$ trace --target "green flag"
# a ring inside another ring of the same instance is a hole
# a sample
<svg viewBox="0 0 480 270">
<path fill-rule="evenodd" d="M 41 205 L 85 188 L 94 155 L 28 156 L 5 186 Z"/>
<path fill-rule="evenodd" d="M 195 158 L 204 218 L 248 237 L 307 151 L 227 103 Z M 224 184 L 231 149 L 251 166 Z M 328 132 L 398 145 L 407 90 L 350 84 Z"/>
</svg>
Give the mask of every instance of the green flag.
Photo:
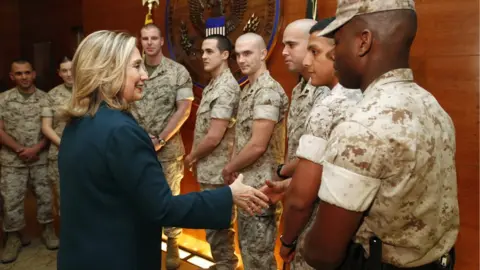
<svg viewBox="0 0 480 270">
<path fill-rule="evenodd" d="M 317 18 L 317 0 L 307 0 L 307 4 L 306 17 L 307 18 L 316 20 Z"/>
</svg>

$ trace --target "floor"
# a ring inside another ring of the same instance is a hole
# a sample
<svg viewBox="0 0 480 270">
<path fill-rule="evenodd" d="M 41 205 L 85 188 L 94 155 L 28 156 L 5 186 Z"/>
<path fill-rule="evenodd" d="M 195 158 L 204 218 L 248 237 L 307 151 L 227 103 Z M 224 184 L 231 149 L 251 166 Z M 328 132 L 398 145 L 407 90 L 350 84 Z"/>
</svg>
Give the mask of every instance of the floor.
<svg viewBox="0 0 480 270">
<path fill-rule="evenodd" d="M 0 261 L 0 270 L 56 270 L 56 251 L 50 251 L 45 248 L 38 238 L 41 234 L 42 228 L 36 221 L 36 207 L 33 195 L 29 191 L 25 205 L 25 213 L 27 226 L 23 232 L 28 237 L 33 240 L 29 246 L 23 248 L 18 259 L 14 263 L 8 264 L 2 264 Z M 181 248 L 180 257 L 185 260 L 178 270 L 190 270 L 207 269 L 211 262 L 211 255 L 209 246 L 205 239 L 205 230 L 200 230 L 184 229 L 184 232 L 179 240 L 179 244 Z M 280 245 L 278 239 L 275 251 L 278 266 L 281 268 L 283 262 L 279 256 L 279 249 Z M 242 260 L 239 255 L 237 234 L 235 237 L 236 245 L 236 252 L 239 259 L 239 266 L 236 270 L 243 270 Z M 193 259 L 198 266 L 201 263 L 206 263 L 206 267 L 202 268 L 185 261 Z M 3 235 L 0 229 L 0 255 L 3 250 Z M 59 220 L 56 218 L 54 223 L 57 231 L 59 231 Z M 165 251 L 166 245 L 164 244 L 161 249 Z M 165 261 L 165 255 L 162 251 L 163 261 Z"/>
<path fill-rule="evenodd" d="M 0 270 L 31 270 L 33 269 L 38 270 L 57 270 L 56 265 L 57 251 L 48 251 L 38 239 L 34 239 L 29 246 L 23 248 L 18 258 L 15 262 L 8 264 L 0 264 Z M 191 270 L 202 269 L 187 262 L 183 262 L 179 270 Z M 163 258 L 166 255 L 162 252 Z"/>
</svg>

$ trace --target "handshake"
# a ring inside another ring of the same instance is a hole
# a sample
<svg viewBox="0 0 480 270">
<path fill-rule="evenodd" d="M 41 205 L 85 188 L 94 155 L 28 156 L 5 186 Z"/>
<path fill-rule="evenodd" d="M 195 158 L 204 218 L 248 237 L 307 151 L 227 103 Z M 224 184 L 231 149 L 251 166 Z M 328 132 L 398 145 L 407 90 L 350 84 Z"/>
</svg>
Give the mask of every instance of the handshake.
<svg viewBox="0 0 480 270">
<path fill-rule="evenodd" d="M 247 185 L 243 184 L 243 176 L 241 173 L 230 186 L 232 193 L 233 201 L 237 206 L 246 211 L 251 215 L 259 214 L 263 212 L 264 209 L 269 208 L 269 204 L 274 204 L 282 199 L 287 189 L 290 182 L 290 179 L 278 182 L 274 182 L 267 180 L 265 185 L 260 188 L 261 189 L 256 189 Z"/>
</svg>

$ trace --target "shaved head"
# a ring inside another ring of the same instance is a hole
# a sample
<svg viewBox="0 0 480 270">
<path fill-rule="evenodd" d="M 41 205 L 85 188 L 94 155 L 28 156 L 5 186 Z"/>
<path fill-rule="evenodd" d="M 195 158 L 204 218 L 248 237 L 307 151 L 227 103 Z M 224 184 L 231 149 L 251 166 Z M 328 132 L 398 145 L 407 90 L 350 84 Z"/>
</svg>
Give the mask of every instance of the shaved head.
<svg viewBox="0 0 480 270">
<path fill-rule="evenodd" d="M 308 38 L 310 29 L 317 23 L 315 20 L 311 19 L 301 19 L 294 21 L 287 25 L 285 29 L 284 34 L 293 31 L 293 32 L 297 32 L 304 35 Z"/>
<path fill-rule="evenodd" d="M 266 68 L 265 59 L 266 61 L 267 52 L 265 43 L 263 39 L 260 35 L 253 33 L 247 33 L 242 35 L 236 40 L 235 47 L 235 53 L 237 62 L 243 74 L 246 75 L 251 76 L 260 72 Z"/>
<path fill-rule="evenodd" d="M 258 47 L 259 50 L 263 50 L 266 49 L 266 45 L 264 40 L 260 35 L 253 33 L 247 33 L 238 37 L 237 41 L 236 39 L 236 44 L 248 42 L 253 44 Z"/>
<path fill-rule="evenodd" d="M 282 42 L 284 46 L 282 53 L 286 65 L 289 71 L 297 73 L 304 72 L 303 61 L 307 52 L 307 47 L 309 36 L 310 29 L 316 24 L 316 20 L 306 19 L 299 19 L 289 24 L 286 28 L 283 35 L 283 40 Z M 305 75 L 304 79 L 308 79 Z"/>
</svg>

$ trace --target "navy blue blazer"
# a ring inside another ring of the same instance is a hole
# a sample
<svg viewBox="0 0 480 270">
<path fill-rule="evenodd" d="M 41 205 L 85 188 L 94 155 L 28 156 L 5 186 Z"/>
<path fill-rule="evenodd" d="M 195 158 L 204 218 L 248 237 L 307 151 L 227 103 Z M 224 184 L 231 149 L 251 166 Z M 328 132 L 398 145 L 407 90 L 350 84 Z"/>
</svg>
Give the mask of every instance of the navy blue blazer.
<svg viewBox="0 0 480 270">
<path fill-rule="evenodd" d="M 173 196 L 167 183 L 148 134 L 141 128 L 129 113 L 111 109 L 103 104 L 94 117 L 85 117 L 71 121 L 64 130 L 58 155 L 61 195 L 61 218 L 60 241 L 57 264 L 59 270 L 159 270 L 161 266 L 161 227 L 166 226 L 189 228 L 225 229 L 229 227 L 233 202 L 230 188 L 226 187 L 215 190 L 177 196 Z"/>
</svg>

